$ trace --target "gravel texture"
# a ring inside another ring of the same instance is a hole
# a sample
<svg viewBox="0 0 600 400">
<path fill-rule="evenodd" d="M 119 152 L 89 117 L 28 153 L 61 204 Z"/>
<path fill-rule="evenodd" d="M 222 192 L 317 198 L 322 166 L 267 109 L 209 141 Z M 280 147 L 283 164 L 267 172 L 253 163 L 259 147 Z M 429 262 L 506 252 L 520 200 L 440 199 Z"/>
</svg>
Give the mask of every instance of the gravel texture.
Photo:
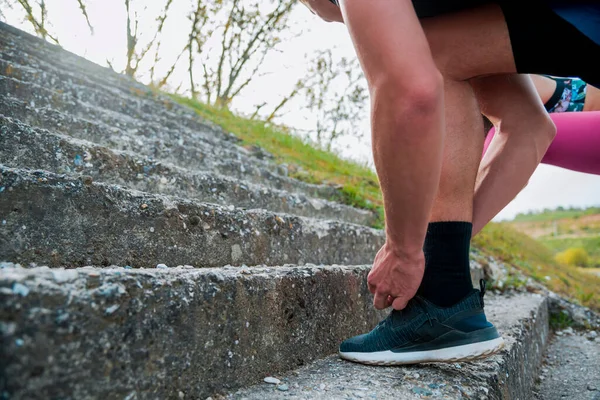
<svg viewBox="0 0 600 400">
<path fill-rule="evenodd" d="M 557 332 L 550 342 L 539 377 L 540 383 L 537 392 L 538 399 L 545 400 L 560 400 L 564 399 L 579 400 L 600 400 L 600 340 L 596 331 L 588 331 L 578 332 L 570 329 Z"/>
</svg>

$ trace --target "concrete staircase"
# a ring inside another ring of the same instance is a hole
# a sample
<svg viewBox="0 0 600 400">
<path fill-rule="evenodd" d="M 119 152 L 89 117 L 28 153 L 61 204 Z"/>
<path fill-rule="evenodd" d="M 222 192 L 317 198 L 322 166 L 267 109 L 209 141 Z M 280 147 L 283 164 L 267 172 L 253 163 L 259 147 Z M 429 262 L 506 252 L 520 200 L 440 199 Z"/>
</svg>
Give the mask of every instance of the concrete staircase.
<svg viewBox="0 0 600 400">
<path fill-rule="evenodd" d="M 548 305 L 542 295 L 491 296 L 487 312 L 508 341 L 505 351 L 487 360 L 473 363 L 402 368 L 369 368 L 328 358 L 343 338 L 369 330 L 385 314 L 374 311 L 365 283 L 371 261 L 384 240 L 383 232 L 368 227 L 376 217 L 370 212 L 337 203 L 338 190 L 333 186 L 308 184 L 292 178 L 264 150 L 244 148 L 235 137 L 187 109 L 137 83 L 0 22 L 0 262 L 0 351 L 0 399 L 202 399 L 226 396 L 233 398 L 417 398 L 421 397 L 529 399 L 548 333 Z M 283 385 L 258 384 L 268 374 L 280 377 Z"/>
</svg>

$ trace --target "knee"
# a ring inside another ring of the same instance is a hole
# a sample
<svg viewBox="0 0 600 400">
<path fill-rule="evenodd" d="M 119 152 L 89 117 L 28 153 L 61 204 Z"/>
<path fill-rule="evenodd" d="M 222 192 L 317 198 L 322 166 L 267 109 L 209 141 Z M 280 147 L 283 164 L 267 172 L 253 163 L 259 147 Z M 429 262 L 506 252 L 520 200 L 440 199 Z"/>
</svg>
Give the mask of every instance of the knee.
<svg viewBox="0 0 600 400">
<path fill-rule="evenodd" d="M 497 128 L 498 134 L 509 137 L 516 134 L 526 140 L 532 140 L 536 143 L 538 148 L 547 148 L 555 138 L 557 133 L 557 128 L 553 121 L 550 117 L 548 113 L 544 112 L 539 114 L 538 116 L 531 115 L 528 120 L 519 119 L 517 120 L 511 118 L 501 120 Z"/>
<path fill-rule="evenodd" d="M 401 76 L 394 74 L 389 74 L 383 79 L 378 80 L 371 88 L 374 101 L 380 104 L 384 102 L 397 110 L 397 115 L 403 118 L 407 115 L 428 115 L 439 111 L 444 90 L 443 78 L 438 69 L 433 65 L 427 69 L 405 73 Z"/>
<path fill-rule="evenodd" d="M 549 144 L 550 143 L 555 139 L 557 133 L 557 129 L 555 124 L 548 114 L 547 116 L 545 126 L 545 137 Z"/>
</svg>

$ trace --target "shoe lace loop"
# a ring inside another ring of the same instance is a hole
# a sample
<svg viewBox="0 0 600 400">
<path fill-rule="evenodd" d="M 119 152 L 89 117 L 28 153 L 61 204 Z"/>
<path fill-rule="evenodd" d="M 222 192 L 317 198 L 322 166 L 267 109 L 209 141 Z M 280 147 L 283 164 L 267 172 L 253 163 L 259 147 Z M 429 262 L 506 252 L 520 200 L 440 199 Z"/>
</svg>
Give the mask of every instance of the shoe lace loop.
<svg viewBox="0 0 600 400">
<path fill-rule="evenodd" d="M 423 312 L 424 312 L 431 327 L 433 327 L 433 323 L 432 321 L 433 319 L 429 313 L 427 307 L 427 305 L 423 299 L 417 296 L 417 297 L 414 298 L 419 305 Z"/>
<path fill-rule="evenodd" d="M 480 279 L 479 284 L 480 282 L 480 298 L 482 309 L 484 306 L 484 296 L 486 292 L 486 282 L 484 279 Z"/>
</svg>

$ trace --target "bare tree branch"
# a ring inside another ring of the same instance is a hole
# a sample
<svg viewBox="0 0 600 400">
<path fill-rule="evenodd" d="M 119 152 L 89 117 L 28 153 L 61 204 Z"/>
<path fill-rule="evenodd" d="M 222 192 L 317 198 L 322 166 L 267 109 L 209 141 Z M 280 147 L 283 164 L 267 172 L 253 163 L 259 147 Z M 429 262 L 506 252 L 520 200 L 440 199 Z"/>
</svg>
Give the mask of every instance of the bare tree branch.
<svg viewBox="0 0 600 400">
<path fill-rule="evenodd" d="M 90 20 L 87 12 L 87 8 L 83 0 L 76 0 L 80 9 L 80 10 L 84 17 L 91 33 L 93 34 L 94 33 L 94 29 L 90 22 Z"/>
<path fill-rule="evenodd" d="M 42 10 L 41 20 L 40 21 L 35 17 L 32 6 L 30 5 L 29 0 L 17 0 L 24 10 L 26 14 L 26 19 L 32 24 L 37 35 L 38 35 L 44 39 L 49 39 L 59 45 L 58 39 L 50 34 L 45 27 L 45 6 L 42 0 L 40 6 Z"/>
</svg>

